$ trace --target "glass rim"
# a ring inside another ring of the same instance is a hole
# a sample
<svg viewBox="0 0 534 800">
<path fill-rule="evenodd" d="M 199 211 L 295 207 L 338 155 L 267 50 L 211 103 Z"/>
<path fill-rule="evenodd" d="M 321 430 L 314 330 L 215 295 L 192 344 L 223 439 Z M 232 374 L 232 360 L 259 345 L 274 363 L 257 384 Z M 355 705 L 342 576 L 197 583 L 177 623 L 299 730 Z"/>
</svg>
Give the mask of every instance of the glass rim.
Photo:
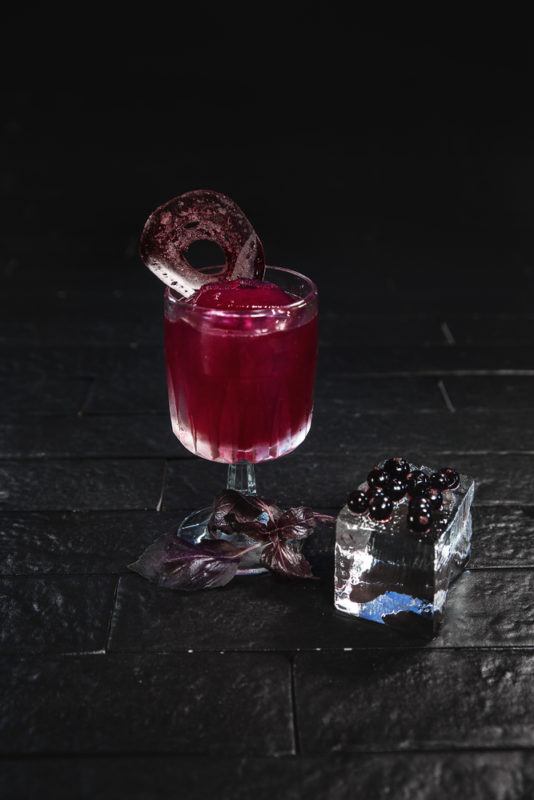
<svg viewBox="0 0 534 800">
<path fill-rule="evenodd" d="M 285 273 L 303 281 L 306 285 L 308 290 L 305 296 L 285 305 L 272 305 L 267 308 L 249 309 L 228 309 L 199 307 L 190 303 L 191 298 L 186 298 L 167 286 L 165 293 L 165 300 L 169 297 L 182 308 L 186 309 L 191 313 L 213 317 L 234 317 L 238 318 L 243 316 L 252 317 L 271 317 L 277 314 L 287 315 L 288 312 L 295 312 L 305 308 L 317 298 L 318 294 L 317 286 L 312 279 L 295 270 L 285 267 L 266 265 L 266 270 Z M 198 270 L 202 271 L 214 270 L 214 266 Z"/>
</svg>

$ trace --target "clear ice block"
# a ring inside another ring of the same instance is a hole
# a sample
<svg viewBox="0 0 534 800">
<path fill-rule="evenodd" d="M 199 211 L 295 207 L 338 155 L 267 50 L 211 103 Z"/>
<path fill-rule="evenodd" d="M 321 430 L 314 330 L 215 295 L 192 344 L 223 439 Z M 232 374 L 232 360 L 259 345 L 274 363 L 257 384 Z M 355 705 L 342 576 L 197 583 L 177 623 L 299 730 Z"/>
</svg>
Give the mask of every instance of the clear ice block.
<svg viewBox="0 0 534 800">
<path fill-rule="evenodd" d="M 459 487 L 453 491 L 445 491 L 441 519 L 431 527 L 430 536 L 419 536 L 408 529 L 407 522 L 408 501 L 406 497 L 396 505 L 392 518 L 386 523 L 373 522 L 367 515 L 354 514 L 345 506 L 339 511 L 336 526 L 335 567 L 335 608 L 346 614 L 427 636 L 435 634 L 439 628 L 449 587 L 465 567 L 470 554 L 472 529 L 471 510 L 475 486 L 474 480 L 461 474 Z M 435 471 L 425 467 L 416 467 L 412 465 L 412 469 L 421 469 L 428 473 Z"/>
</svg>

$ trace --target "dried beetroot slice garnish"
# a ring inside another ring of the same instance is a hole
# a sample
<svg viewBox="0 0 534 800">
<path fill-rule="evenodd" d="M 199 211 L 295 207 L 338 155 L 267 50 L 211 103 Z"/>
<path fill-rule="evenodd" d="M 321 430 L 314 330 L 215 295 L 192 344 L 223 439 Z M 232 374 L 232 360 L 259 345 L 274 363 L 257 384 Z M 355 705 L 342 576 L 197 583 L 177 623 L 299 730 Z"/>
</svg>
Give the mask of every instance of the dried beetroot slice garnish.
<svg viewBox="0 0 534 800">
<path fill-rule="evenodd" d="M 223 277 L 230 280 L 242 278 L 262 279 L 265 267 L 263 247 L 252 225 L 238 206 L 223 194 L 209 190 L 196 190 L 181 195 L 158 207 L 147 219 L 140 239 L 140 253 L 144 262 L 161 281 L 184 296 L 190 296 L 205 284 L 219 280 Z M 207 275 L 193 268 L 189 263 L 185 254 L 192 243 L 201 240 L 208 240 L 217 244 L 224 251 L 226 266 L 222 275 Z"/>
</svg>

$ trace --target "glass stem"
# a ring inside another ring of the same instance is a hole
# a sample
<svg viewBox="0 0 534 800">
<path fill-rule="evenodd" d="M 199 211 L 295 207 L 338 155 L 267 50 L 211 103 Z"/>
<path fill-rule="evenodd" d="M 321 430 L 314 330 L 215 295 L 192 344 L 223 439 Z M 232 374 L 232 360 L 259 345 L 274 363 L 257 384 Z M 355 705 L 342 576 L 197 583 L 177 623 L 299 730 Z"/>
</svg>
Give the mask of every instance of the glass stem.
<svg viewBox="0 0 534 800">
<path fill-rule="evenodd" d="M 228 465 L 227 484 L 226 488 L 238 491 L 244 494 L 252 495 L 256 495 L 256 482 L 254 464 L 247 462 L 240 462 Z"/>
</svg>

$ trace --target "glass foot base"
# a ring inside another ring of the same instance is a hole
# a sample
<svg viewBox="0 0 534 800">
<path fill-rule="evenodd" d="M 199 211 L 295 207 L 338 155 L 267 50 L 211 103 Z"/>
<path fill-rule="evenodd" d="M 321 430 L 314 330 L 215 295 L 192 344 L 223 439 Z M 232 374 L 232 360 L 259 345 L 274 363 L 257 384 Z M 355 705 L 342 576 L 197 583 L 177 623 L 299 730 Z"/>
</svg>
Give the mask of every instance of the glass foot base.
<svg viewBox="0 0 534 800">
<path fill-rule="evenodd" d="M 244 547 L 253 545 L 255 541 L 244 535 L 237 534 L 232 536 L 225 534 L 214 535 L 208 532 L 207 524 L 212 512 L 212 507 L 206 507 L 187 516 L 180 525 L 177 531 L 179 537 L 190 543 L 195 544 L 206 539 L 223 539 L 236 545 Z M 258 549 L 244 555 L 236 575 L 258 575 L 268 572 L 259 562 L 259 555 L 260 547 Z"/>
</svg>

